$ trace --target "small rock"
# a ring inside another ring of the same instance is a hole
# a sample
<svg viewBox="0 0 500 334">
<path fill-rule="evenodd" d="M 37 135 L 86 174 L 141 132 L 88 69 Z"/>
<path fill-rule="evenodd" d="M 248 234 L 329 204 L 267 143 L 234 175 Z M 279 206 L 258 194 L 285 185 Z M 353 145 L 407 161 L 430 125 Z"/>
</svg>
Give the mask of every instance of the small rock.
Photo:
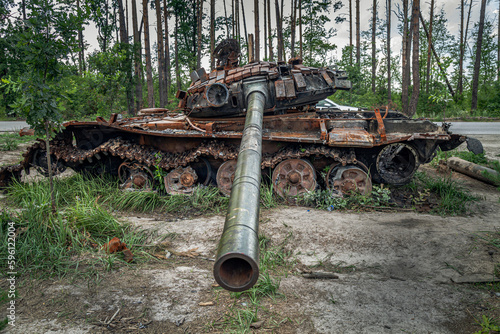
<svg viewBox="0 0 500 334">
<path fill-rule="evenodd" d="M 176 320 L 175 323 L 177 327 L 179 327 L 185 322 L 185 318 L 180 319 L 182 320 Z"/>
<path fill-rule="evenodd" d="M 263 321 L 257 321 L 259 322 L 255 322 L 251 324 L 250 323 L 250 328 L 259 329 L 262 325 L 265 322 Z"/>
</svg>

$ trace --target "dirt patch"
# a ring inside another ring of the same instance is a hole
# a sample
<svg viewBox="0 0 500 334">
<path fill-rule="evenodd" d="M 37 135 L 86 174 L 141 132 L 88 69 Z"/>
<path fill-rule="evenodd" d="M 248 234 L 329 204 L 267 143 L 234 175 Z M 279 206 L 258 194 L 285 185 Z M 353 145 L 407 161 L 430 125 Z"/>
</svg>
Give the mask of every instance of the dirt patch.
<svg viewBox="0 0 500 334">
<path fill-rule="evenodd" d="M 268 310 L 258 318 L 264 321 L 263 328 L 250 330 L 256 332 L 299 333 L 469 333 L 479 330 L 472 316 L 479 318 L 482 314 L 499 315 L 500 299 L 496 294 L 464 284 L 456 284 L 452 281 L 474 275 L 493 278 L 495 266 L 500 260 L 498 250 L 487 245 L 480 238 L 482 231 L 495 231 L 500 216 L 499 193 L 495 188 L 454 172 L 451 177 L 461 182 L 466 189 L 482 198 L 471 216 L 447 217 L 411 212 L 354 212 L 322 211 L 301 207 L 282 207 L 261 212 L 260 233 L 271 239 L 271 245 L 284 244 L 286 250 L 291 252 L 296 265 L 282 277 L 278 297 L 264 299 L 261 306 Z M 164 247 L 160 250 L 164 256 L 142 264 L 116 263 L 112 269 L 92 276 L 72 275 L 60 280 L 19 280 L 16 327 L 7 327 L 9 333 L 101 333 L 113 331 L 119 333 L 181 333 L 224 332 L 223 323 L 233 308 L 248 307 L 248 299 L 235 299 L 228 292 L 213 286 L 212 261 L 224 223 L 224 216 L 181 218 L 170 215 L 122 214 L 119 219 L 149 231 L 154 237 L 150 244 L 167 243 L 170 250 L 182 253 L 194 248 L 200 255 L 194 258 L 168 254 Z M 338 272 L 339 280 L 314 280 L 302 278 L 300 268 Z M 210 301 L 213 306 L 199 306 Z M 2 280 L 0 287 L 6 288 L 6 282 Z M 425 167 L 428 172 L 433 172 L 433 168 Z M 0 310 L 1 318 L 6 311 Z"/>
</svg>

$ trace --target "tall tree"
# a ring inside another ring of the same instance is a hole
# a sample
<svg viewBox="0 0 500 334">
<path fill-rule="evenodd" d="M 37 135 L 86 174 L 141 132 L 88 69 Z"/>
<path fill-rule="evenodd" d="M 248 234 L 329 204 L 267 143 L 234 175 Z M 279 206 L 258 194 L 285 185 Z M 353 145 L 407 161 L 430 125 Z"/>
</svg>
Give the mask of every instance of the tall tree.
<svg viewBox="0 0 500 334">
<path fill-rule="evenodd" d="M 296 57 L 295 48 L 295 42 L 296 26 L 296 22 L 297 4 L 297 0 L 292 0 L 292 9 L 290 17 L 291 23 L 291 56 L 292 58 Z"/>
<path fill-rule="evenodd" d="M 168 25 L 169 11 L 168 9 L 166 0 L 163 0 L 164 24 L 165 44 L 165 48 L 164 46 L 165 52 L 165 64 L 164 68 L 165 74 L 164 73 L 166 96 L 166 101 L 165 101 L 168 105 L 168 94 L 171 82 L 170 75 L 170 59 L 169 36 L 169 29 Z"/>
<path fill-rule="evenodd" d="M 243 20 L 243 24 L 245 37 L 245 41 L 247 46 L 247 51 L 248 49 L 248 44 L 249 46 L 248 37 L 246 21 L 245 11 L 244 4 L 243 0 L 241 0 L 241 7 Z"/>
<path fill-rule="evenodd" d="M 143 11 L 144 33 L 144 44 L 146 63 L 147 93 L 148 91 L 148 107 L 152 109 L 155 105 L 154 98 L 154 91 L 152 70 L 151 57 L 150 41 L 149 30 L 149 25 L 148 4 L 148 0 L 143 0 L 142 5 L 143 3 Z"/>
<path fill-rule="evenodd" d="M 254 56 L 256 61 L 260 61 L 260 30 L 259 5 L 259 0 L 254 0 L 254 19 L 255 23 L 254 27 L 255 31 L 255 41 L 254 39 L 255 45 L 255 49 Z"/>
<path fill-rule="evenodd" d="M 162 108 L 166 106 L 168 102 L 167 91 L 165 80 L 165 72 L 164 65 L 165 67 L 164 50 L 163 37 L 162 14 L 160 0 L 155 0 L 156 19 L 157 37 L 157 44 L 158 66 L 158 72 L 159 94 L 159 107 Z"/>
<path fill-rule="evenodd" d="M 229 31 L 229 19 L 227 13 L 226 0 L 223 0 L 224 13 L 225 17 L 226 29 L 226 38 L 230 38 Z"/>
<path fill-rule="evenodd" d="M 136 0 L 132 0 L 132 20 L 134 43 L 134 62 L 135 84 L 135 93 L 136 107 L 136 111 L 138 111 L 142 108 L 143 102 L 142 81 L 141 72 L 142 74 L 141 45 L 141 39 L 140 34 L 138 28 L 138 21 L 136 4 Z"/>
<path fill-rule="evenodd" d="M 26 117 L 27 122 L 37 135 L 45 139 L 45 148 L 49 178 L 49 183 L 52 207 L 52 213 L 56 212 L 53 182 L 53 172 L 50 147 L 50 140 L 56 129 L 58 129 L 62 120 L 61 114 L 57 100 L 61 98 L 60 89 L 60 81 L 62 73 L 62 63 L 78 46 L 76 37 L 79 17 L 71 14 L 75 12 L 72 4 L 67 4 L 52 0 L 44 1 L 31 1 L 27 3 L 27 10 L 31 17 L 25 21 L 22 32 L 18 37 L 18 49 L 24 62 L 24 69 L 19 82 L 16 86 L 19 96 L 14 106 Z"/>
<path fill-rule="evenodd" d="M 353 57 L 353 24 L 352 5 L 352 0 L 349 0 L 349 46 L 351 47 L 350 52 L 350 64 L 352 67 Z"/>
<path fill-rule="evenodd" d="M 483 37 L 484 24 L 485 20 L 486 0 L 482 0 L 481 2 L 480 17 L 478 29 L 478 33 L 476 45 L 475 61 L 474 68 L 472 88 L 471 101 L 471 115 L 477 108 L 477 104 L 479 81 L 479 75 L 481 59 L 481 52 Z"/>
<path fill-rule="evenodd" d="M 302 60 L 303 58 L 303 36 L 302 17 L 302 0 L 298 0 L 299 2 L 299 56 Z"/>
<path fill-rule="evenodd" d="M 264 0 L 264 7 L 263 5 L 264 13 L 264 41 L 263 45 L 264 49 L 264 59 L 268 60 L 268 46 L 267 27 L 267 0 Z"/>
<path fill-rule="evenodd" d="M 391 74 L 391 33 L 390 35 L 391 29 L 391 15 L 392 11 L 391 0 L 386 0 L 387 22 L 387 77 L 387 87 L 388 99 L 388 103 L 391 103 L 392 99 L 391 86 L 391 79 L 392 81 Z"/>
<path fill-rule="evenodd" d="M 372 67 L 371 88 L 373 93 L 375 93 L 376 69 L 376 33 L 377 11 L 377 0 L 373 0 L 372 11 L 372 42 L 371 46 L 372 52 Z"/>
<path fill-rule="evenodd" d="M 282 24 L 279 5 L 277 0 L 275 0 L 275 8 L 276 18 L 277 38 L 277 51 L 278 61 L 282 61 L 283 59 L 283 49 L 282 42 L 283 44 L 282 29 Z"/>
<path fill-rule="evenodd" d="M 461 0 L 461 4 L 460 33 L 459 55 L 459 66 L 458 79 L 457 90 L 460 95 L 464 94 L 463 93 L 463 65 L 465 49 L 464 32 L 464 23 L 465 25 L 464 18 L 464 12 L 465 0 Z"/>
<path fill-rule="evenodd" d="M 360 29 L 360 0 L 355 0 L 356 8 L 356 62 L 359 66 L 360 65 L 361 57 L 361 48 Z"/>
<path fill-rule="evenodd" d="M 197 55 L 196 68 L 200 68 L 201 66 L 201 57 L 202 51 L 201 53 L 202 45 L 202 32 L 203 26 L 202 28 L 203 14 L 203 4 L 204 0 L 197 0 Z"/>
<path fill-rule="evenodd" d="M 79 24 L 78 29 L 78 42 L 79 50 L 78 48 L 79 64 L 79 74 L 81 77 L 86 70 L 85 65 L 85 42 L 83 36 L 83 28 L 82 24 Z M 77 0 L 77 12 L 79 17 L 81 17 L 82 13 L 82 11 L 80 5 L 80 0 Z M 26 17 L 24 0 L 23 1 L 23 17 L 25 17 L 25 15 Z M 26 18 L 23 19 L 26 20 Z"/>
<path fill-rule="evenodd" d="M 271 1 L 273 0 L 266 0 L 267 4 L 268 20 L 268 29 L 269 49 L 269 60 L 272 61 L 274 60 L 273 45 L 273 40 L 271 22 L 271 9 L 270 11 L 271 5 Z"/>
<path fill-rule="evenodd" d="M 500 80 L 500 0 L 499 1 L 499 7 L 498 16 L 497 21 L 498 19 L 497 28 L 497 80 Z"/>
<path fill-rule="evenodd" d="M 176 81 L 177 89 L 180 90 L 181 88 L 180 68 L 179 63 L 179 13 L 175 13 L 175 20 L 174 39 L 174 43 L 175 63 L 175 67 Z"/>
<path fill-rule="evenodd" d="M 210 68 L 213 70 L 215 67 L 215 59 L 213 53 L 214 53 L 215 45 L 215 0 L 210 0 Z"/>
<path fill-rule="evenodd" d="M 419 99 L 420 85 L 419 58 L 419 22 L 420 4 L 420 0 L 413 0 L 412 13 L 412 18 L 411 22 L 412 26 L 413 44 L 412 46 L 413 50 L 412 54 L 413 82 L 413 88 L 409 106 L 408 116 L 411 117 L 416 114 L 418 99 Z"/>
<path fill-rule="evenodd" d="M 431 0 L 430 16 L 428 34 L 428 45 L 427 56 L 426 77 L 426 94 L 429 94 L 430 78 L 431 60 L 432 36 L 432 32 L 434 17 L 434 0 Z"/>
<path fill-rule="evenodd" d="M 119 19 L 120 25 L 120 49 L 125 55 L 125 61 L 123 65 L 125 68 L 126 82 L 125 86 L 127 99 L 128 111 L 129 115 L 133 114 L 134 106 L 134 100 L 132 90 L 133 85 L 132 68 L 131 54 L 129 46 L 129 42 L 128 33 L 126 27 L 126 22 L 123 3 L 123 0 L 118 0 Z"/>
<path fill-rule="evenodd" d="M 410 50 L 411 45 L 410 42 L 411 41 L 410 34 L 408 26 L 408 0 L 403 0 L 403 38 L 402 42 L 403 46 L 402 55 L 402 107 L 404 113 L 408 113 L 409 103 L 409 96 L 410 74 L 410 64 L 409 60 Z"/>
<path fill-rule="evenodd" d="M 234 2 L 234 13 L 233 17 L 235 17 L 233 24 L 235 27 L 235 35 L 239 43 L 241 43 L 241 35 L 240 22 L 240 18 L 239 11 L 240 13 L 239 6 L 239 0 L 233 0 Z"/>
</svg>

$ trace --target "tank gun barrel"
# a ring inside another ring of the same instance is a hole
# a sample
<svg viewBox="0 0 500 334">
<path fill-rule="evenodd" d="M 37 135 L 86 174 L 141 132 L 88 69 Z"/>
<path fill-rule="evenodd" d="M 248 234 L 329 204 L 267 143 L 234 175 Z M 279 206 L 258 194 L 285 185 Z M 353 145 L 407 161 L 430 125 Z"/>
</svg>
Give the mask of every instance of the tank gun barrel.
<svg viewBox="0 0 500 334">
<path fill-rule="evenodd" d="M 231 291 L 243 291 L 252 287 L 259 278 L 259 249 L 258 232 L 262 150 L 262 126 L 265 102 L 268 97 L 266 80 L 263 78 L 244 83 L 244 91 L 247 103 L 247 112 L 245 122 L 230 199 L 223 232 L 219 244 L 214 269 L 214 277 L 220 286 Z"/>
</svg>

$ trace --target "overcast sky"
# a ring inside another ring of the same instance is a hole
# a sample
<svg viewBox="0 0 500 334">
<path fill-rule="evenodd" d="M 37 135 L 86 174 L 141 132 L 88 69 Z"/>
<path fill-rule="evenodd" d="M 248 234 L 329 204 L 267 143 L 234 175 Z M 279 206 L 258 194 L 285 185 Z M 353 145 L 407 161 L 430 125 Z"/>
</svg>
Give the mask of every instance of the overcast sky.
<svg viewBox="0 0 500 334">
<path fill-rule="evenodd" d="M 340 11 L 333 13 L 333 8 L 329 16 L 332 21 L 327 26 L 338 30 L 336 36 L 329 41 L 333 44 L 337 44 L 337 48 L 330 56 L 336 59 L 340 58 L 342 48 L 349 44 L 349 25 L 348 21 L 342 24 L 334 24 L 334 17 L 338 15 L 348 15 L 348 0 L 343 0 L 344 6 Z M 448 21 L 448 28 L 451 33 L 459 38 L 460 18 L 459 0 L 435 0 L 435 14 L 443 7 Z M 399 53 L 401 49 L 401 38 L 397 30 L 397 18 L 395 14 L 396 6 L 402 4 L 401 0 L 392 0 L 392 6 L 393 10 L 392 17 L 391 47 L 394 53 Z M 372 0 L 361 0 L 360 11 L 361 18 L 360 21 L 361 31 L 370 30 Z M 242 0 L 244 1 L 248 33 L 254 33 L 254 22 L 253 18 L 254 0 Z M 90 46 L 90 51 L 98 48 L 97 37 L 97 32 L 94 26 L 88 26 L 85 30 L 85 37 L 86 41 Z M 498 20 L 498 1 L 489 1 L 486 12 L 487 18 L 493 20 L 496 28 Z M 156 42 L 156 15 L 154 10 L 149 10 L 150 34 L 152 41 L 151 46 Z M 470 27 L 479 19 L 480 1 L 474 0 Z M 204 5 L 204 12 L 207 18 L 204 22 L 205 35 L 209 33 L 209 1 L 205 0 Z M 428 20 L 430 9 L 430 1 L 421 1 L 421 10 L 425 19 Z M 263 38 L 263 1 L 261 0 L 259 9 L 261 21 L 261 58 L 264 54 L 262 50 Z M 378 14 L 385 19 L 386 11 L 386 1 L 378 1 Z M 216 0 L 216 16 L 224 16 L 223 0 Z M 290 15 L 290 8 L 291 0 L 285 0 L 285 8 L 284 13 L 286 16 Z M 137 1 L 139 20 L 142 14 L 141 0 Z M 275 27 L 275 21 L 274 6 L 271 6 L 272 16 L 272 26 Z M 231 0 L 226 0 L 228 15 L 231 13 Z M 208 67 L 209 60 L 206 55 L 202 63 L 206 67 Z M 129 12 L 130 22 L 129 21 L 130 31 L 132 28 L 131 12 Z M 170 26 L 173 30 L 173 20 L 169 20 Z M 124 0 L 129 2 L 129 10 L 131 10 L 130 0 Z M 353 12 L 354 10 L 354 0 L 353 2 Z"/>
</svg>

